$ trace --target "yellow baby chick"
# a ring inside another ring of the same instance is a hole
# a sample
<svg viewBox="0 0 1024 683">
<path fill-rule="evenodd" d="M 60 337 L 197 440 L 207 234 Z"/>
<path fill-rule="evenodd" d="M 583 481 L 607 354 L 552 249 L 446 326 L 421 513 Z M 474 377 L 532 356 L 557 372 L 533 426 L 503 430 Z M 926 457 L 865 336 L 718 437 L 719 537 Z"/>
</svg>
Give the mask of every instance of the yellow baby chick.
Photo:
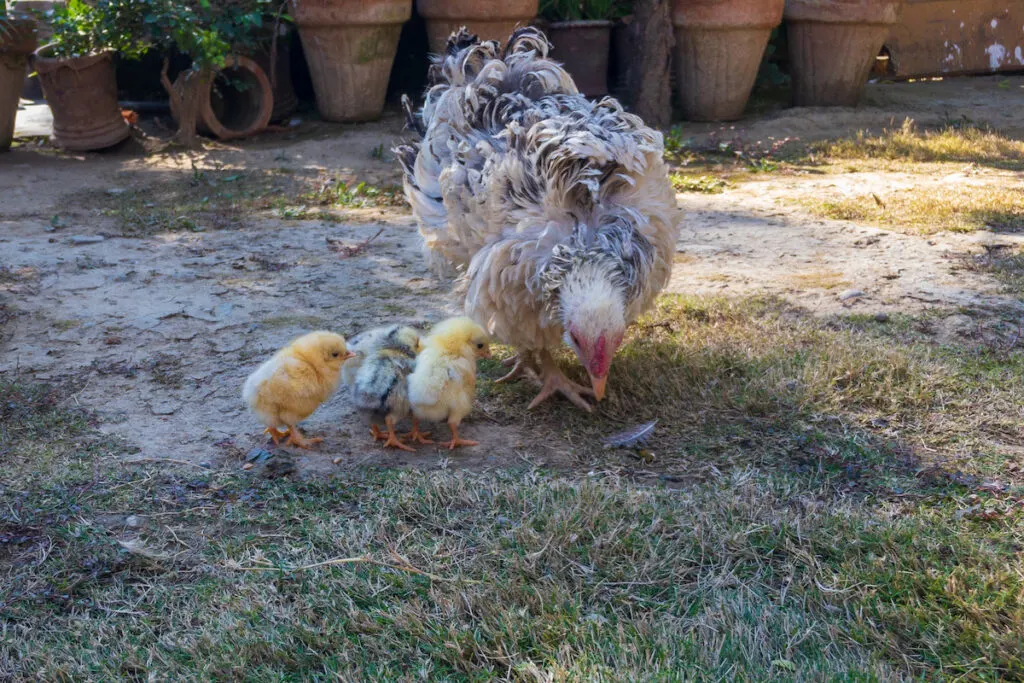
<svg viewBox="0 0 1024 683">
<path fill-rule="evenodd" d="M 341 368 L 345 361 L 355 355 L 347 349 L 345 338 L 332 332 L 318 331 L 301 336 L 279 351 L 248 377 L 243 388 L 243 399 L 266 426 L 266 431 L 276 445 L 287 436 L 286 444 L 306 449 L 323 439 L 305 439 L 296 425 L 309 416 L 332 395 L 339 383 Z M 282 426 L 286 427 L 283 433 L 277 429 Z"/>
<path fill-rule="evenodd" d="M 452 449 L 461 446 L 472 446 L 478 443 L 458 437 L 458 424 L 471 411 L 475 395 L 476 381 L 476 359 L 490 356 L 488 337 L 483 328 L 468 318 L 458 317 L 441 322 L 422 340 L 423 350 L 416 359 L 415 368 L 408 378 L 408 389 L 414 418 L 439 422 L 447 421 L 452 437 L 450 441 L 439 444 Z"/>
</svg>

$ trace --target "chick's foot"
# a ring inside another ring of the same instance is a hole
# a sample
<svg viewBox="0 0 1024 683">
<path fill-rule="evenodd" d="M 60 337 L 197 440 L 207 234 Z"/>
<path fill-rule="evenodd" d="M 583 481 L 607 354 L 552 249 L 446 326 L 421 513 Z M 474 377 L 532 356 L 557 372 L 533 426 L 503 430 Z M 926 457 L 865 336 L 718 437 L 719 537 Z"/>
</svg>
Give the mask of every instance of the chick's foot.
<svg viewBox="0 0 1024 683">
<path fill-rule="evenodd" d="M 315 445 L 322 442 L 323 438 L 310 438 L 308 439 L 301 434 L 297 427 L 290 427 L 286 445 L 294 446 L 298 448 L 309 449 Z"/>
<path fill-rule="evenodd" d="M 592 412 L 592 407 L 583 397 L 584 395 L 594 397 L 594 389 L 576 383 L 568 379 L 555 364 L 553 359 L 546 359 L 543 370 L 543 382 L 541 391 L 530 404 L 528 408 L 533 409 L 556 393 L 560 393 L 578 407 L 588 412 Z"/>
<path fill-rule="evenodd" d="M 388 417 L 386 423 L 388 430 L 386 439 L 383 445 L 386 448 L 395 448 L 411 452 L 415 452 L 415 449 L 403 443 L 399 438 L 395 430 L 394 418 Z"/>
<path fill-rule="evenodd" d="M 420 444 L 433 444 L 434 442 L 430 439 L 431 433 L 429 432 L 421 432 L 419 426 L 419 421 L 415 418 L 412 419 L 412 431 L 402 435 L 401 437 Z"/>
<path fill-rule="evenodd" d="M 371 434 L 375 441 L 382 441 L 387 439 L 388 435 L 387 431 L 381 429 L 375 424 L 371 424 Z"/>
<path fill-rule="evenodd" d="M 290 430 L 279 431 L 276 427 L 268 427 L 264 430 L 264 434 L 269 434 L 274 445 L 280 445 L 281 440 L 284 439 L 290 435 Z"/>
<path fill-rule="evenodd" d="M 460 447 L 477 446 L 480 442 L 463 439 L 458 435 L 457 425 L 449 422 L 449 427 L 451 431 L 452 437 L 450 441 L 440 443 L 440 447 L 445 447 L 451 450 Z"/>
</svg>

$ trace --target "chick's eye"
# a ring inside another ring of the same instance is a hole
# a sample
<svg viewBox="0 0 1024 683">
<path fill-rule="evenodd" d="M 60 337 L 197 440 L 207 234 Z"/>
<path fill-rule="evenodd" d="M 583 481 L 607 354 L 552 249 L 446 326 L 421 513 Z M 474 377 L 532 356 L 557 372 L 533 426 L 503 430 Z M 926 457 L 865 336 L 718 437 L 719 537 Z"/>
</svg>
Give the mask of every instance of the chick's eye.
<svg viewBox="0 0 1024 683">
<path fill-rule="evenodd" d="M 483 343 L 478 343 L 477 346 L 478 349 L 482 349 L 484 345 Z"/>
<path fill-rule="evenodd" d="M 334 351 L 333 353 L 332 351 L 332 356 L 335 357 L 335 358 L 340 356 L 340 352 L 336 351 Z"/>
</svg>

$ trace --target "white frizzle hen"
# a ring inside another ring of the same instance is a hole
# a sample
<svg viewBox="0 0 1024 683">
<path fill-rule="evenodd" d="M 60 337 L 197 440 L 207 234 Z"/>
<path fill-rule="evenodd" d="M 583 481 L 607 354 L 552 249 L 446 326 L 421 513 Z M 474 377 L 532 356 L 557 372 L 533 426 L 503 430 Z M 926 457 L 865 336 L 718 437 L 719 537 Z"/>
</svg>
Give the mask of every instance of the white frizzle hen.
<svg viewBox="0 0 1024 683">
<path fill-rule="evenodd" d="M 465 312 L 495 337 L 520 351 L 510 378 L 527 368 L 540 373 L 544 385 L 531 408 L 558 391 L 588 411 L 583 395 L 604 396 L 609 369 L 627 326 L 652 304 L 670 275 L 681 218 L 663 159 L 663 136 L 623 109 L 616 100 L 587 101 L 561 66 L 547 58 L 550 45 L 541 31 L 529 27 L 516 30 L 502 53 L 496 41 L 481 42 L 463 29 L 450 37 L 445 54 L 431 68 L 431 86 L 419 114 L 404 100 L 410 127 L 419 132 L 423 140 L 394 150 L 405 171 L 404 185 L 431 261 L 464 279 Z M 591 387 L 580 386 L 564 377 L 551 354 L 564 342 L 572 348 L 591 377 Z"/>
</svg>

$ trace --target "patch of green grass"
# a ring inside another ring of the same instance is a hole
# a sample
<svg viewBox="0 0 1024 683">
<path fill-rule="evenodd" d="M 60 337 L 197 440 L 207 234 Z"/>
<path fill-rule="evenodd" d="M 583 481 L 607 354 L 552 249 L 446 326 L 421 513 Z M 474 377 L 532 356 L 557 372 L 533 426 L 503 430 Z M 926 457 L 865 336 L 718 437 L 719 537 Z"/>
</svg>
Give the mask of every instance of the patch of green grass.
<svg viewBox="0 0 1024 683">
<path fill-rule="evenodd" d="M 962 452 L 1004 452 L 1020 445 L 1013 406 L 1024 400 L 1024 350 L 1018 350 L 988 366 L 978 366 L 976 359 L 983 349 L 959 349 L 947 354 L 924 336 L 865 334 L 855 328 L 815 319 L 774 300 L 740 300 L 664 296 L 655 310 L 633 327 L 611 368 L 608 397 L 595 418 L 550 402 L 530 413 L 526 429 L 559 433 L 585 461 L 602 458 L 601 439 L 619 426 L 660 420 L 649 449 L 657 455 L 659 470 L 695 474 L 694 467 L 730 467 L 739 462 L 760 464 L 787 461 L 805 448 L 809 437 L 844 426 L 855 428 L 859 444 L 878 455 L 872 466 L 874 475 L 887 478 L 885 443 L 927 443 L 929 458 L 953 457 Z M 492 416 L 520 412 L 537 389 L 527 381 L 509 385 L 489 385 L 484 399 Z M 574 358 L 563 356 L 567 373 L 585 383 Z M 499 371 L 485 369 L 484 378 L 496 377 Z M 979 425 L 978 410 L 988 416 Z"/>
<path fill-rule="evenodd" d="M 300 173 L 275 170 L 246 171 L 193 168 L 192 172 L 151 179 L 139 187 L 112 194 L 108 192 L 88 192 L 74 198 L 75 203 L 98 208 L 104 214 L 114 218 L 125 236 L 141 236 L 170 231 L 197 231 L 238 228 L 242 226 L 246 217 L 254 213 L 273 210 L 284 218 L 338 220 L 329 210 L 336 209 L 399 207 L 405 206 L 401 188 L 391 186 L 382 188 L 365 183 L 326 178 L 314 171 Z"/>
<path fill-rule="evenodd" d="M 984 253 L 966 257 L 962 262 L 964 267 L 969 270 L 983 272 L 991 274 L 1001 281 L 1008 290 L 1013 293 L 1024 295 L 1024 250 L 1005 246 L 985 248 Z"/>
<path fill-rule="evenodd" d="M 1024 489 L 1009 473 L 1001 442 L 1021 447 L 1017 411 L 1024 402 L 1024 352 L 936 345 L 913 316 L 812 318 L 770 299 L 667 297 L 634 328 L 613 366 L 609 398 L 592 417 L 555 404 L 525 412 L 533 387 L 491 383 L 501 368 L 496 360 L 482 364 L 481 402 L 491 415 L 543 440 L 555 432 L 570 443 L 580 467 L 555 473 L 513 464 L 494 472 L 346 470 L 329 479 L 265 479 L 236 470 L 123 465 L 121 447 L 96 433 L 91 416 L 68 404 L 68 388 L 28 385 L 0 375 L 0 646 L 0 679 L 201 679 L 488 680 L 931 680 L 948 677 L 989 680 L 1021 679 L 1020 633 L 1024 632 L 1024 583 L 1018 571 Z M 663 485 L 641 485 L 598 442 L 609 430 L 656 417 L 661 421 L 648 448 L 656 457 L 635 467 L 661 474 Z M 991 470 L 1010 484 L 1005 490 L 969 475 Z M 967 475 L 936 466 L 953 452 Z"/>
<path fill-rule="evenodd" d="M 677 192 L 685 192 L 711 194 L 718 194 L 723 192 L 728 187 L 728 183 L 723 179 L 708 175 L 695 176 L 678 173 L 673 173 L 670 178 L 672 183 L 673 189 Z"/>
</svg>

